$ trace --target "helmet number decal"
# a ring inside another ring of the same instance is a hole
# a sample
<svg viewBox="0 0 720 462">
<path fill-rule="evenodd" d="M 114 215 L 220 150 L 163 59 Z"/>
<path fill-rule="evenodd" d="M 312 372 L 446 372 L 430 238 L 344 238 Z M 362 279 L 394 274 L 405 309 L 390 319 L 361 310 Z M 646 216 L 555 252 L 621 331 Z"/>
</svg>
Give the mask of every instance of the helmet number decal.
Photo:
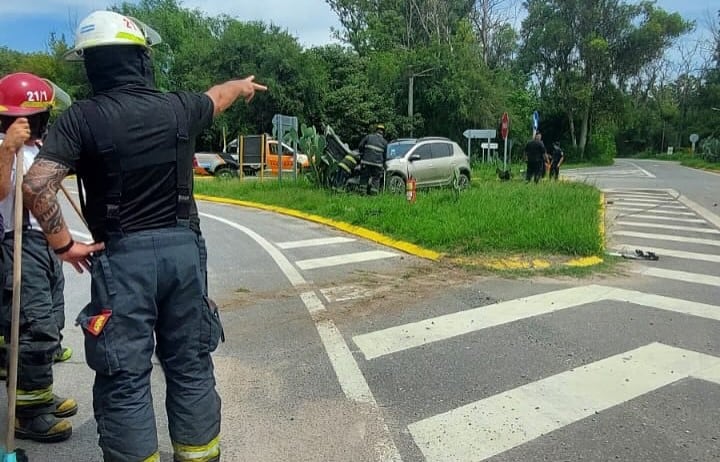
<svg viewBox="0 0 720 462">
<path fill-rule="evenodd" d="M 126 29 L 139 32 L 138 28 L 134 22 L 128 18 L 127 17 L 123 17 L 123 21 L 126 28 Z"/>
<path fill-rule="evenodd" d="M 48 95 L 46 90 L 42 90 L 38 91 L 27 91 L 26 93 L 28 102 L 47 102 L 48 100 Z"/>
</svg>

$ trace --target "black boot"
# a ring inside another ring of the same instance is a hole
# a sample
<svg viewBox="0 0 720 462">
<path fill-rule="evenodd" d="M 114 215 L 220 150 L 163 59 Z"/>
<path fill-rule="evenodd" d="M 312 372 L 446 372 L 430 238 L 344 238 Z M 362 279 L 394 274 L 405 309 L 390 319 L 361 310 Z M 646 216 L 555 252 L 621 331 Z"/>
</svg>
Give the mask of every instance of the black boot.
<svg viewBox="0 0 720 462">
<path fill-rule="evenodd" d="M 70 438 L 72 434 L 72 424 L 67 420 L 59 419 L 52 414 L 42 414 L 32 417 L 20 417 L 16 418 L 15 429 L 15 436 L 19 439 L 31 440 L 43 443 L 51 443 L 64 441 Z"/>
</svg>

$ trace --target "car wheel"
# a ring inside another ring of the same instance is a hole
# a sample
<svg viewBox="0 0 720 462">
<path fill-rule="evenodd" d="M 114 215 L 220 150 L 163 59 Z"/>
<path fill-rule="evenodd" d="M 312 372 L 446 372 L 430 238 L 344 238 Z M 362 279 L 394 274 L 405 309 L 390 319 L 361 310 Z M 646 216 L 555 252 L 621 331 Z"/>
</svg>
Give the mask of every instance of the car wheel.
<svg viewBox="0 0 720 462">
<path fill-rule="evenodd" d="M 233 178 L 237 176 L 237 172 L 230 168 L 224 167 L 226 168 L 221 168 L 217 170 L 216 169 L 215 175 L 216 177 L 224 179 L 229 179 Z"/>
<path fill-rule="evenodd" d="M 470 181 L 469 177 L 466 173 L 462 172 L 460 172 L 457 180 L 458 186 L 458 188 L 462 190 L 466 189 L 470 187 Z"/>
<path fill-rule="evenodd" d="M 401 176 L 396 174 L 391 176 L 388 182 L 388 189 L 391 193 L 396 194 L 403 194 L 406 190 L 406 184 L 405 180 Z"/>
</svg>

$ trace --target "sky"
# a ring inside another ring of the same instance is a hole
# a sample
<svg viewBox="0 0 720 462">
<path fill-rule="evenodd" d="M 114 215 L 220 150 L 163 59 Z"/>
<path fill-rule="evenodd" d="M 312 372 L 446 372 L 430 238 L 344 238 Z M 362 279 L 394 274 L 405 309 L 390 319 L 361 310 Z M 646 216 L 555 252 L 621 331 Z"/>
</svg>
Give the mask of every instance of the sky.
<svg viewBox="0 0 720 462">
<path fill-rule="evenodd" d="M 75 26 L 87 13 L 97 9 L 103 9 L 120 1 L 110 0 L 0 0 L 0 45 L 25 52 L 46 50 L 46 45 L 50 32 L 65 35 L 71 44 Z M 339 26 L 337 17 L 324 0 L 264 0 L 260 2 L 223 0 L 181 0 L 184 6 L 199 9 L 211 15 L 222 13 L 244 20 L 260 20 L 273 23 L 287 30 L 305 46 L 321 45 L 333 41 L 330 28 Z M 696 20 L 698 31 L 683 40 L 687 45 L 709 34 L 707 23 L 714 20 L 717 25 L 717 10 L 720 6 L 710 7 L 713 1 L 703 0 L 656 0 L 659 6 L 671 12 L 679 12 L 685 19 Z M 33 27 L 33 32 L 28 34 L 29 26 Z M 28 9 L 29 1 L 34 4 Z"/>
</svg>

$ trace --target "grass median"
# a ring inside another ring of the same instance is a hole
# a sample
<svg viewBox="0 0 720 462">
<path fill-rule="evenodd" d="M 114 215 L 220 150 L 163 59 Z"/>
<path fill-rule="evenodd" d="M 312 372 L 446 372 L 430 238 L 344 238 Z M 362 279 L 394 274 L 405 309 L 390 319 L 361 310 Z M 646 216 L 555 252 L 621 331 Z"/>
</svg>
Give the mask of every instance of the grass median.
<svg viewBox="0 0 720 462">
<path fill-rule="evenodd" d="M 403 195 L 384 194 L 372 197 L 330 192 L 318 189 L 303 181 L 284 180 L 280 185 L 276 180 L 254 181 L 222 180 L 195 181 L 195 193 L 254 202 L 288 208 L 344 222 L 382 233 L 392 238 L 405 241 L 452 256 L 465 257 L 479 254 L 498 255 L 511 254 L 589 256 L 603 253 L 599 209 L 600 193 L 592 186 L 570 183 L 554 183 L 526 184 L 521 181 L 500 182 L 495 180 L 476 180 L 470 189 L 459 193 L 449 189 L 420 190 L 415 204 L 409 204 Z"/>
</svg>

